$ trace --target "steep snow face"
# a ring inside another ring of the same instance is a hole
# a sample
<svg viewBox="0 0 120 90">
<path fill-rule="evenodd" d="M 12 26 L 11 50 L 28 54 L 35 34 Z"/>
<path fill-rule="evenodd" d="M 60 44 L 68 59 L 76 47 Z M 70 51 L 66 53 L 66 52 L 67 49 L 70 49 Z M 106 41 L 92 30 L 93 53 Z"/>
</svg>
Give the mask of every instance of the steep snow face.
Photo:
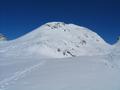
<svg viewBox="0 0 120 90">
<path fill-rule="evenodd" d="M 25 55 L 38 55 L 49 57 L 55 57 L 59 58 L 64 57 L 71 57 L 83 55 L 96 55 L 105 54 L 109 52 L 111 46 L 106 43 L 101 37 L 94 32 L 86 28 L 82 27 L 72 24 L 66 24 L 62 22 L 51 22 L 45 24 L 33 31 L 27 34 L 22 37 L 8 43 L 9 46 L 7 46 L 7 44 L 1 44 L 1 47 L 6 45 L 6 48 L 6 49 L 0 51 L 3 52 L 10 51 L 10 54 L 14 54 L 18 53 L 18 55 L 25 53 L 23 54 Z M 24 53 L 19 53 L 19 52 L 23 52 Z"/>
</svg>

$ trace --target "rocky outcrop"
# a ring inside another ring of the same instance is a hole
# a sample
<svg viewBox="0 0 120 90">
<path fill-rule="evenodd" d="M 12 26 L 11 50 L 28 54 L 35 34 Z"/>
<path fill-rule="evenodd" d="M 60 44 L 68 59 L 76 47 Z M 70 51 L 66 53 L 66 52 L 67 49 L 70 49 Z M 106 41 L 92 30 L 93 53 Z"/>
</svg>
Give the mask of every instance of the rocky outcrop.
<svg viewBox="0 0 120 90">
<path fill-rule="evenodd" d="M 6 41 L 8 39 L 2 34 L 0 34 L 0 41 Z"/>
</svg>

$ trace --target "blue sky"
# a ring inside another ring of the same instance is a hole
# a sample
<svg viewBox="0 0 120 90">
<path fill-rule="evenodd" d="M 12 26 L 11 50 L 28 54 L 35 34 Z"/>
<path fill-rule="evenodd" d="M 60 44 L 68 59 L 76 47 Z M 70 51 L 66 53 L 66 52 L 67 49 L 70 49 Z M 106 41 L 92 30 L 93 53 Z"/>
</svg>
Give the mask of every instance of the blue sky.
<svg viewBox="0 0 120 90">
<path fill-rule="evenodd" d="M 14 39 L 19 37 L 29 32 L 43 24 L 49 22 L 55 21 L 59 21 L 67 23 L 73 23 L 82 26 L 86 27 L 96 32 L 107 42 L 112 44 L 116 42 L 117 38 L 120 34 L 120 0 L 0 0 L 0 33 L 2 33 L 8 37 L 9 40 Z"/>
</svg>

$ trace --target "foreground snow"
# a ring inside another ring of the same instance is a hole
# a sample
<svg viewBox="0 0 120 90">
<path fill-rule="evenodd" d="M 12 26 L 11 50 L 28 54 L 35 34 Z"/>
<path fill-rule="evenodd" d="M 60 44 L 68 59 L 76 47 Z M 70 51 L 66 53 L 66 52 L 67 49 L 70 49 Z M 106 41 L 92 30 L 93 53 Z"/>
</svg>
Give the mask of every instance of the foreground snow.
<svg viewBox="0 0 120 90">
<path fill-rule="evenodd" d="M 29 57 L 30 58 L 13 58 L 9 59 L 9 58 L 0 59 L 0 90 L 120 90 L 120 69 L 108 59 L 110 58 L 106 56 L 89 56 L 83 57 L 85 56 L 82 57 L 58 59 L 41 59 Z"/>
</svg>

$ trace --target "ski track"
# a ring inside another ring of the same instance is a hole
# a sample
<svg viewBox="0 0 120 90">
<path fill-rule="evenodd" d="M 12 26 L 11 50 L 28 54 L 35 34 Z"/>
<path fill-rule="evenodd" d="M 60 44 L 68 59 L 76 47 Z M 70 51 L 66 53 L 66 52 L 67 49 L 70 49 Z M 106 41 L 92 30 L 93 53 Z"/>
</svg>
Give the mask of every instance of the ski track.
<svg viewBox="0 0 120 90">
<path fill-rule="evenodd" d="M 44 64 L 46 61 L 44 61 L 40 62 L 39 64 L 37 64 L 25 69 L 22 71 L 15 72 L 13 76 L 7 78 L 1 81 L 0 82 L 0 90 L 6 90 L 4 89 L 8 88 L 8 86 L 15 83 L 15 81 L 16 81 L 24 77 L 25 77 L 26 74 L 32 72 L 34 70 L 35 70 Z"/>
<path fill-rule="evenodd" d="M 109 53 L 106 57 L 106 61 L 108 61 L 108 62 L 112 68 L 115 68 L 120 71 L 120 69 L 119 65 L 116 65 L 118 64 L 114 62 L 115 60 L 115 58 L 110 54 Z"/>
</svg>

